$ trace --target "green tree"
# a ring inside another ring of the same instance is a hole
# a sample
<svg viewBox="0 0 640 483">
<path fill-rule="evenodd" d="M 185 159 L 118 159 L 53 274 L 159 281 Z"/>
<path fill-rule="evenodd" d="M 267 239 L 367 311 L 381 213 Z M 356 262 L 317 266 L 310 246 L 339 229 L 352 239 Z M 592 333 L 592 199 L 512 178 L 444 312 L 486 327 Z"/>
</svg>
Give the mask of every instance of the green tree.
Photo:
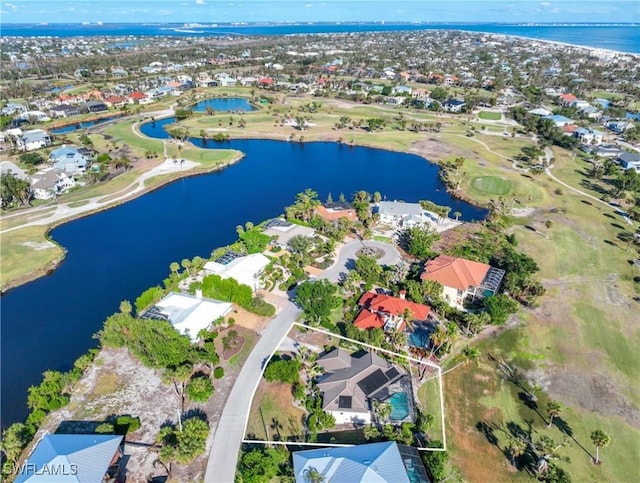
<svg viewBox="0 0 640 483">
<path fill-rule="evenodd" d="M 381 274 L 383 270 L 375 258 L 367 255 L 359 255 L 355 262 L 355 270 L 366 284 L 376 284 L 380 283 Z"/>
<path fill-rule="evenodd" d="M 294 204 L 286 208 L 285 209 L 288 218 L 300 220 L 306 222 L 310 221 L 317 206 L 321 204 L 318 198 L 318 193 L 308 188 L 304 191 L 297 194 Z"/>
<path fill-rule="evenodd" d="M 597 429 L 592 432 L 590 436 L 591 440 L 595 447 L 596 453 L 595 464 L 600 464 L 599 455 L 599 448 L 607 446 L 610 442 L 610 438 L 603 430 Z"/>
<path fill-rule="evenodd" d="M 38 165 L 43 163 L 47 160 L 40 153 L 34 152 L 28 152 L 20 155 L 19 159 L 21 163 L 32 166 Z"/>
<path fill-rule="evenodd" d="M 190 400 L 197 402 L 206 402 L 213 395 L 214 391 L 213 385 L 208 377 L 200 375 L 191 377 L 188 383 L 186 389 L 187 394 Z"/>
<path fill-rule="evenodd" d="M 325 477 L 319 472 L 317 468 L 313 467 L 309 467 L 304 470 L 303 475 L 305 482 L 312 483 L 322 483 L 325 481 Z"/>
<path fill-rule="evenodd" d="M 126 315 L 130 315 L 132 312 L 132 307 L 131 303 L 127 300 L 123 300 L 120 304 L 119 308 L 121 313 L 122 313 Z"/>
<path fill-rule="evenodd" d="M 18 207 L 29 206 L 29 202 L 31 198 L 31 188 L 29 182 L 18 178 L 12 174 L 0 174 L 0 197 L 2 210 L 14 207 Z"/>
<path fill-rule="evenodd" d="M 551 428 L 554 418 L 559 416 L 563 408 L 559 402 L 555 401 L 549 401 L 546 406 L 547 414 L 549 418 L 548 427 Z"/>
<path fill-rule="evenodd" d="M 516 467 L 516 459 L 524 454 L 528 446 L 526 441 L 519 437 L 510 437 L 507 448 L 511 457 L 511 462 L 512 466 Z"/>
<path fill-rule="evenodd" d="M 420 453 L 421 457 L 431 481 L 434 483 L 439 483 L 444 482 L 447 478 L 447 464 L 449 459 L 449 455 L 447 451 L 424 451 Z M 434 448 L 438 448 L 442 447 L 442 443 L 439 441 L 430 441 L 429 446 Z"/>
<path fill-rule="evenodd" d="M 485 307 L 491 318 L 491 323 L 494 325 L 502 325 L 506 322 L 509 315 L 516 312 L 518 307 L 516 302 L 505 294 L 499 294 L 483 299 L 483 306 Z"/>
<path fill-rule="evenodd" d="M 317 323 L 328 320 L 331 311 L 338 306 L 340 299 L 337 295 L 338 286 L 324 279 L 317 281 L 306 281 L 299 286 L 296 295 L 296 302 L 302 309 L 307 319 L 312 322 Z"/>
<path fill-rule="evenodd" d="M 264 378 L 269 382 L 279 381 L 284 383 L 293 384 L 299 382 L 301 365 L 300 361 L 293 359 L 283 359 L 278 356 L 274 356 L 265 369 Z"/>
<path fill-rule="evenodd" d="M 205 452 L 205 445 L 209 430 L 209 426 L 207 422 L 197 417 L 192 417 L 182 421 L 181 430 L 175 426 L 166 426 L 162 428 L 158 434 L 158 439 L 162 445 L 160 452 L 160 458 L 165 461 L 170 460 L 174 460 L 180 463 L 188 463 Z"/>
<path fill-rule="evenodd" d="M 440 237 L 438 233 L 427 227 L 417 226 L 402 230 L 400 237 L 400 242 L 407 252 L 417 257 L 422 259 L 431 257 L 435 254 L 431 248 L 434 242 L 438 240 Z"/>
<path fill-rule="evenodd" d="M 33 434 L 24 423 L 15 423 L 6 428 L 2 433 L 2 439 L 0 442 L 0 449 L 4 454 L 7 460 L 15 463 L 24 449 L 31 440 Z"/>
</svg>

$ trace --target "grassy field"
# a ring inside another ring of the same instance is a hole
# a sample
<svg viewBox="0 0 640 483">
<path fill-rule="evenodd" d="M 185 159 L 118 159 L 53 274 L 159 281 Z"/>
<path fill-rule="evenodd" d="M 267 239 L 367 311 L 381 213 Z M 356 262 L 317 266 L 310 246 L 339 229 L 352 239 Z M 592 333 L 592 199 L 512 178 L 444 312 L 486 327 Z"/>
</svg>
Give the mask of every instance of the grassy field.
<svg viewBox="0 0 640 483">
<path fill-rule="evenodd" d="M 292 437 L 297 441 L 303 436 L 302 420 L 306 413 L 292 404 L 291 386 L 283 383 L 270 383 L 262 380 L 254 396 L 246 431 L 247 437 L 254 437 L 258 439 L 273 440 L 278 433 L 281 439 Z"/>
<path fill-rule="evenodd" d="M 440 396 L 441 388 L 435 373 L 426 377 L 427 380 L 418 388 L 418 397 L 423 413 L 433 415 L 433 423 L 429 430 L 429 434 L 430 438 L 435 440 L 444 441 L 442 422 L 442 414 L 440 404 Z M 445 414 L 446 417 L 446 409 Z"/>
<path fill-rule="evenodd" d="M 3 234 L 0 246 L 0 283 L 2 288 L 26 275 L 34 272 L 44 274 L 48 266 L 63 255 L 62 249 L 44 238 L 48 227 L 42 226 L 32 226 L 18 229 Z"/>
<path fill-rule="evenodd" d="M 502 114 L 498 112 L 488 111 L 480 111 L 477 116 L 481 119 L 487 120 L 498 121 L 502 119 Z"/>
<path fill-rule="evenodd" d="M 496 195 L 505 195 L 511 192 L 511 182 L 508 180 L 500 177 L 492 176 L 475 177 L 471 182 L 472 188 L 481 192 Z"/>
</svg>

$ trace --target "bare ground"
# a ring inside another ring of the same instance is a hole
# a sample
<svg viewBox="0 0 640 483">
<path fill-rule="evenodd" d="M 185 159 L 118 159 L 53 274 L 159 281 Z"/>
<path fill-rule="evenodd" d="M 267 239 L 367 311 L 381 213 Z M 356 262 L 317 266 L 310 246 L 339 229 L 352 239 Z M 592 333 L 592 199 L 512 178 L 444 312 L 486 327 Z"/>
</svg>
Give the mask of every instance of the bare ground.
<svg viewBox="0 0 640 483">
<path fill-rule="evenodd" d="M 140 417 L 141 429 L 127 435 L 125 447 L 127 481 L 138 482 L 150 481 L 153 477 L 166 475 L 165 467 L 158 463 L 157 448 L 155 442 L 160 427 L 167 422 L 176 423 L 180 401 L 173 387 L 162 382 L 160 372 L 144 366 L 125 349 L 103 349 L 74 389 L 69 406 L 49 414 L 34 441 L 46 432 L 54 433 L 59 427 L 61 431 L 93 432 L 96 426 L 110 416 L 126 414 Z M 216 428 L 229 393 L 242 366 L 243 359 L 231 364 L 227 361 L 221 360 L 220 364 L 226 373 L 222 379 L 214 380 L 215 393 L 207 403 L 186 403 L 185 412 L 204 412 L 210 424 L 210 431 L 205 454 L 188 465 L 172 464 L 172 479 L 176 481 L 197 481 L 203 479 L 207 460 L 206 456 L 211 446 Z M 247 344 L 254 345 L 257 335 L 253 331 L 237 326 L 238 333 L 244 337 Z M 240 358 L 245 354 L 249 351 L 241 351 Z"/>
</svg>

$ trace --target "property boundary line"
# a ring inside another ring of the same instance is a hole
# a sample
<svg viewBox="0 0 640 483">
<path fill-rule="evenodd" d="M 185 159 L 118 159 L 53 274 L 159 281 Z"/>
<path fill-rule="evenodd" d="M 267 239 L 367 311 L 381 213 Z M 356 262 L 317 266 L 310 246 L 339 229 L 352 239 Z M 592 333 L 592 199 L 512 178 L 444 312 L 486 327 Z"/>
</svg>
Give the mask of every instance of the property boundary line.
<svg viewBox="0 0 640 483">
<path fill-rule="evenodd" d="M 417 364 L 426 365 L 437 370 L 437 375 L 439 387 L 439 393 L 441 417 L 442 436 L 443 448 L 424 448 L 414 447 L 419 451 L 425 451 L 436 452 L 447 451 L 447 446 L 444 410 L 444 389 L 442 373 L 442 368 L 438 365 L 434 363 L 417 359 L 411 356 L 401 354 L 339 335 L 329 331 L 320 328 L 307 326 L 294 320 L 289 330 L 282 338 L 279 343 L 269 356 L 267 360 L 262 367 L 261 374 L 254 388 L 251 400 L 252 403 L 268 362 L 278 350 L 285 338 L 289 336 L 292 326 L 298 326 L 308 330 L 316 331 L 332 337 L 362 346 L 391 355 L 403 358 L 409 361 Z M 312 443 L 289 441 L 255 440 L 243 438 L 242 442 L 247 444 L 282 445 L 286 446 L 290 445 L 319 447 L 346 447 L 355 446 L 355 444 L 325 443 Z M 243 433 L 246 434 L 250 412 L 246 416 Z M 433 376 L 430 380 L 437 376 Z"/>
</svg>

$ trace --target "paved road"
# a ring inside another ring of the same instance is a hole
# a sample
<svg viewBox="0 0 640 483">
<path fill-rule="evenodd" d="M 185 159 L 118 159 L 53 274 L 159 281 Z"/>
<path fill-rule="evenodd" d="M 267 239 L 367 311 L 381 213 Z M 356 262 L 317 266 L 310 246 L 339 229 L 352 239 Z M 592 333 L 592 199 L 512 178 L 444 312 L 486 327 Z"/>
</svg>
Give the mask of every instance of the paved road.
<svg viewBox="0 0 640 483">
<path fill-rule="evenodd" d="M 338 256 L 338 261 L 318 278 L 327 279 L 333 282 L 337 282 L 340 278 L 341 273 L 346 273 L 353 268 L 356 258 L 356 254 L 364 245 L 368 247 L 380 249 L 384 251 L 384 255 L 377 262 L 382 265 L 395 265 L 401 260 L 401 256 L 398 250 L 393 246 L 389 244 L 375 241 L 367 240 L 362 241 L 357 240 L 346 243 L 342 248 Z"/>
<path fill-rule="evenodd" d="M 240 448 L 244 434 L 244 429 L 249 415 L 254 391 L 262 376 L 263 364 L 278 346 L 280 342 L 291 328 L 300 311 L 293 303 L 288 302 L 262 333 L 258 342 L 250 354 L 239 375 L 230 393 L 215 433 L 205 475 L 205 483 L 230 483 L 234 481 Z"/>
</svg>

